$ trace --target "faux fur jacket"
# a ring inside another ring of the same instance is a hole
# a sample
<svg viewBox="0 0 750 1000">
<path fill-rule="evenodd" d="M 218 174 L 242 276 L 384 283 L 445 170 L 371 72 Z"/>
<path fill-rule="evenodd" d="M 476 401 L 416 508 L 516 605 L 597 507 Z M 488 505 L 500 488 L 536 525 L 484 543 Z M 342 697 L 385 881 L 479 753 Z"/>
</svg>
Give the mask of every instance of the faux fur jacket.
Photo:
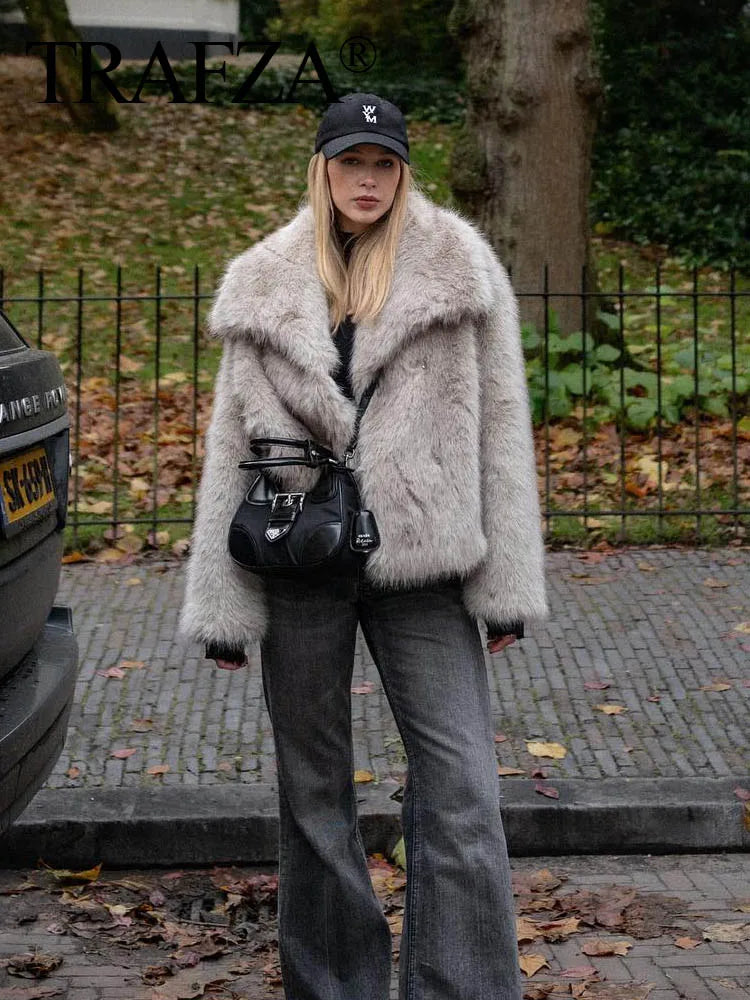
<svg viewBox="0 0 750 1000">
<path fill-rule="evenodd" d="M 464 604 L 475 620 L 535 622 L 548 617 L 544 575 L 544 555 L 528 399 L 516 301 L 507 273 L 478 229 L 455 211 L 438 206 L 419 192 L 411 190 L 390 294 L 376 321 L 357 324 L 350 370 L 356 401 L 379 370 L 381 379 L 361 422 L 354 464 L 364 505 L 373 511 L 381 535 L 381 546 L 369 554 L 364 571 L 371 582 L 416 584 L 447 575 L 462 574 Z M 333 375 L 340 361 L 332 336 L 325 291 L 316 272 L 312 211 L 305 205 L 290 222 L 232 260 L 223 275 L 208 318 L 209 333 L 224 343 L 204 459 L 179 628 L 182 637 L 203 643 L 248 646 L 266 634 L 268 619 L 262 578 L 239 568 L 228 555 L 227 534 L 230 521 L 254 473 L 237 469 L 238 461 L 250 457 L 250 437 L 314 438 L 342 455 L 353 430 L 356 404 L 341 391 Z M 313 487 L 321 470 L 291 465 L 272 470 L 286 491 Z M 269 455 L 299 454 L 274 445 Z"/>
</svg>

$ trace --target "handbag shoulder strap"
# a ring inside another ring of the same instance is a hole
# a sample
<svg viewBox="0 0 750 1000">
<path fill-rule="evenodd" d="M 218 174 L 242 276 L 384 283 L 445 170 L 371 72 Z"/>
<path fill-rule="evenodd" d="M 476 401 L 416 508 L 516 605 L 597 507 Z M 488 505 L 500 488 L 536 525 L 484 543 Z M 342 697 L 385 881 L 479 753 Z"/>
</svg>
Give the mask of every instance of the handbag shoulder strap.
<svg viewBox="0 0 750 1000">
<path fill-rule="evenodd" d="M 359 433 L 359 429 L 362 417 L 373 395 L 379 381 L 380 372 L 376 376 L 366 388 L 360 400 L 356 414 L 354 427 L 352 436 L 344 454 L 344 463 L 348 468 L 350 459 L 356 449 Z"/>
</svg>

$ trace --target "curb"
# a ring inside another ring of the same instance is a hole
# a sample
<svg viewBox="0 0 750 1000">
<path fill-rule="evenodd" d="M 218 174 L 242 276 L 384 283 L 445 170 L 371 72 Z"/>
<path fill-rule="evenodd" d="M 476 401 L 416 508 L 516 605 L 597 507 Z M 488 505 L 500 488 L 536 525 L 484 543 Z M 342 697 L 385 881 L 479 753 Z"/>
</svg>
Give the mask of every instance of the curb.
<svg viewBox="0 0 750 1000">
<path fill-rule="evenodd" d="M 220 786 L 193 786 L 153 788 L 42 790 L 0 843 L 0 857 L 5 867 L 34 865 L 41 859 L 54 866 L 89 867 L 100 862 L 109 867 L 204 865 L 220 863 L 276 864 L 278 831 L 276 786 L 268 784 L 227 784 Z M 734 787 L 747 783 L 747 775 L 734 778 L 627 778 L 554 780 L 559 800 L 535 793 L 533 780 L 515 779 L 501 781 L 500 799 L 509 851 L 512 856 L 750 851 L 750 828 L 746 827 L 744 804 L 733 794 Z M 393 799 L 392 785 L 356 788 L 360 828 L 367 853 L 389 853 L 401 833 L 400 803 Z"/>
</svg>

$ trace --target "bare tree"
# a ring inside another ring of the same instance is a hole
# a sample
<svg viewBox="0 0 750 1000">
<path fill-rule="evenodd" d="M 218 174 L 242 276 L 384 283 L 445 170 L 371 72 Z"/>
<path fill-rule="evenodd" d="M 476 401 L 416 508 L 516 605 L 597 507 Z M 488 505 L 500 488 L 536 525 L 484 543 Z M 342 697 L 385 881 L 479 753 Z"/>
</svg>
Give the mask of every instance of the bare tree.
<svg viewBox="0 0 750 1000">
<path fill-rule="evenodd" d="M 484 229 L 503 262 L 512 268 L 514 286 L 521 291 L 541 291 L 544 263 L 549 263 L 549 291 L 572 291 L 581 288 L 581 265 L 590 263 L 588 209 L 591 152 L 602 88 L 593 62 L 588 0 L 456 0 L 448 24 L 461 49 L 467 70 L 467 109 L 465 123 L 455 147 L 451 166 L 453 191 L 461 207 Z M 557 311 L 563 332 L 582 328 L 580 299 L 556 298 L 549 303 Z M 540 325 L 543 321 L 541 299 L 521 299 L 523 317 Z M 588 291 L 594 289 L 595 275 L 589 265 Z"/>
<path fill-rule="evenodd" d="M 115 103 L 107 91 L 100 87 L 92 88 L 93 103 L 81 103 L 81 70 L 80 47 L 77 54 L 71 48 L 59 47 L 56 51 L 56 86 L 59 97 L 64 103 L 75 125 L 83 131 L 114 131 L 119 125 Z M 34 41 L 45 42 L 81 42 L 80 34 L 73 26 L 69 16 L 66 0 L 20 0 L 19 5 L 34 36 Z M 98 69 L 99 65 L 92 51 L 92 61 L 94 69 Z M 43 55 L 43 49 L 33 50 Z"/>
</svg>

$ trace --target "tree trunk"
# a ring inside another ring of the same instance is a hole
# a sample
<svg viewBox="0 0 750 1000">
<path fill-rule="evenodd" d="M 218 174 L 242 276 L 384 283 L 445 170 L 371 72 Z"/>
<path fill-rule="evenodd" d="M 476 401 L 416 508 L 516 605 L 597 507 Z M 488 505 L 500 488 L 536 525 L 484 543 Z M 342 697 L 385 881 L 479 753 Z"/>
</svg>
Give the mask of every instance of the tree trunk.
<svg viewBox="0 0 750 1000">
<path fill-rule="evenodd" d="M 75 126 L 83 131 L 113 131 L 119 127 L 115 103 L 107 91 L 94 79 L 92 89 L 93 103 L 81 104 L 81 37 L 70 21 L 66 0 L 21 0 L 20 5 L 27 24 L 34 35 L 34 42 L 77 42 L 79 47 L 76 52 L 64 46 L 56 49 L 56 88 L 59 99 L 63 101 Z M 31 49 L 31 51 L 44 57 L 45 49 Z M 92 61 L 95 70 L 100 66 L 92 51 Z"/>
<path fill-rule="evenodd" d="M 602 90 L 593 62 L 587 0 L 456 0 L 448 25 L 460 45 L 467 71 L 467 107 L 465 123 L 457 139 L 451 166 L 453 190 L 460 208 L 470 215 L 488 236 L 503 263 L 510 269 L 516 292 L 542 292 L 544 267 L 547 263 L 549 293 L 582 291 L 582 265 L 587 264 L 586 291 L 596 291 L 596 277 L 590 262 L 588 212 L 591 150 Z M 582 329 L 581 297 L 550 297 L 549 306 L 557 313 L 562 333 Z M 545 320 L 542 299 L 520 298 L 521 317 L 541 329 Z M 594 298 L 587 309 L 586 326 L 592 332 L 597 303 Z"/>
</svg>

